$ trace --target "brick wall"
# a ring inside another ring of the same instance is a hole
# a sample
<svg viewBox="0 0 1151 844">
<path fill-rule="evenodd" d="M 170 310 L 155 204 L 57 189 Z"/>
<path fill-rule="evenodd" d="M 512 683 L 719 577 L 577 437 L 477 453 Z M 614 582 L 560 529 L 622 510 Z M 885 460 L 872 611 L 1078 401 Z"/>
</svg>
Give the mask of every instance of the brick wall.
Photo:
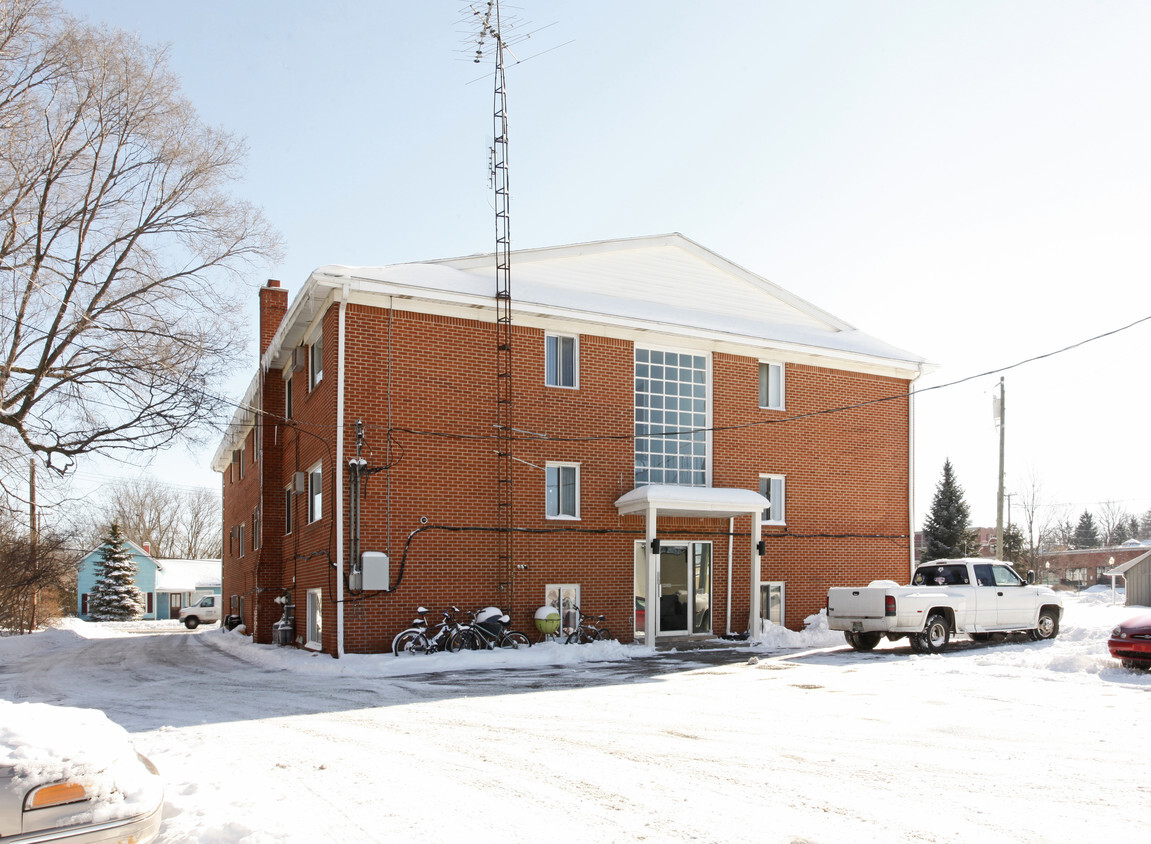
<svg viewBox="0 0 1151 844">
<path fill-rule="evenodd" d="M 268 642 L 279 611 L 269 600 L 287 588 L 296 602 L 297 633 L 303 634 L 305 589 L 324 588 L 323 649 L 335 650 L 335 529 L 348 541 L 346 513 L 333 523 L 334 461 L 355 457 L 355 420 L 364 421 L 364 456 L 372 470 L 362 502 L 361 550 L 390 553 L 394 591 L 345 596 L 345 649 L 350 652 L 384 651 L 421 603 L 437 611 L 452 603 L 471 610 L 492 603 L 512 612 L 514 625 L 535 637 L 532 617 L 550 583 L 579 583 L 584 610 L 605 614 L 615 635 L 628 641 L 632 624 L 634 543 L 643 538 L 643 517 L 620 517 L 613 504 L 632 484 L 633 345 L 627 341 L 584 334 L 579 338 L 579 389 L 544 387 L 544 333 L 514 326 L 514 426 L 528 433 L 515 446 L 515 562 L 522 567 L 504 591 L 496 561 L 495 328 L 489 323 L 357 305 L 347 305 L 344 453 L 335 456 L 338 304 L 324 314 L 324 381 L 309 393 L 305 370 L 293 378 L 295 420 L 263 418 L 264 538 L 257 563 L 234 558 L 225 542 L 225 596 L 241 590 L 260 611 L 256 640 Z M 718 353 L 712 355 L 713 486 L 758 489 L 760 472 L 786 475 L 786 526 L 766 526 L 762 579 L 786 581 L 786 623 L 793 628 L 822 607 L 828 586 L 884 578 L 905 580 L 908 572 L 908 400 L 864 403 L 907 392 L 908 381 L 811 366 L 786 365 L 786 410 L 758 409 L 758 359 Z M 660 519 L 660 538 L 713 541 L 712 628 L 719 634 L 726 630 L 728 519 Z M 305 525 L 306 502 L 298 495 L 293 533 L 283 535 L 282 497 L 293 471 L 302 470 L 323 460 L 325 514 L 316 524 Z M 580 463 L 580 520 L 547 520 L 545 513 L 545 463 L 550 460 Z M 748 627 L 749 516 L 735 519 L 730 628 L 740 632 Z M 225 473 L 225 527 L 251 510 L 259 496 L 250 477 L 238 482 Z M 264 408 L 282 414 L 282 373 L 270 371 L 265 378 Z M 858 403 L 862 407 L 830 414 L 819 411 Z"/>
</svg>

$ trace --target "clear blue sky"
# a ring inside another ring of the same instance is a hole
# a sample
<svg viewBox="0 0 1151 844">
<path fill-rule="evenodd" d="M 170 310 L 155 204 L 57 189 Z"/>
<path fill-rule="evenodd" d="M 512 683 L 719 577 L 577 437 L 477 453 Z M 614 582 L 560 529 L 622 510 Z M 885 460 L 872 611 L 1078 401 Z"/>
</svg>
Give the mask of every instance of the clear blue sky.
<svg viewBox="0 0 1151 844">
<path fill-rule="evenodd" d="M 570 3 L 517 1 L 520 33 L 546 26 L 518 50 L 521 58 L 559 47 L 509 70 L 513 247 L 521 248 L 677 231 L 894 345 L 925 355 L 941 368 L 919 386 L 949 382 L 1051 351 L 1150 315 L 1151 4 L 1143 2 L 926 2 L 812 2 L 640 0 Z M 286 238 L 286 258 L 255 279 L 280 278 L 293 296 L 314 267 L 331 263 L 376 265 L 490 251 L 494 227 L 486 172 L 492 105 L 491 84 L 469 57 L 459 2 L 167 2 L 63 0 L 68 10 L 170 45 L 171 64 L 204 119 L 248 137 L 251 162 L 240 192 L 262 207 Z M 1007 372 L 1008 491 L 1019 490 L 1033 474 L 1070 519 L 1110 498 L 1137 514 L 1151 507 L 1145 476 L 1149 323 L 1066 354 Z M 998 375 L 917 398 L 917 509 L 921 523 L 945 458 L 950 456 L 978 524 L 994 525 L 998 440 L 990 409 Z M 159 459 L 154 470 L 187 483 L 219 484 L 206 465 L 214 442 L 187 465 L 180 454 Z"/>
</svg>

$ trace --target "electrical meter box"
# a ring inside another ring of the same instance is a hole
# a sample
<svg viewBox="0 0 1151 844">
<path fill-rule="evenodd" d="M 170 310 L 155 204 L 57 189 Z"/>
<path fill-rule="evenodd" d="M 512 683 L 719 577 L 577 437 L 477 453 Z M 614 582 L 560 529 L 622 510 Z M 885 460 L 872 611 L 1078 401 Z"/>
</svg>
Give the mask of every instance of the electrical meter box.
<svg viewBox="0 0 1151 844">
<path fill-rule="evenodd" d="M 365 551 L 362 555 L 362 587 L 364 591 L 390 590 L 390 562 L 387 553 Z"/>
</svg>

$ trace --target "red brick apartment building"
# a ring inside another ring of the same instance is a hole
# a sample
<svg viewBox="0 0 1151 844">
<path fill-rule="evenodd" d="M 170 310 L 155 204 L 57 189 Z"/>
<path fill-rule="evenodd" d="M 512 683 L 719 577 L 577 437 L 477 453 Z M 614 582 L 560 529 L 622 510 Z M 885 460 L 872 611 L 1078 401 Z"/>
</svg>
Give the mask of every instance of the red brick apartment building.
<svg viewBox="0 0 1151 844">
<path fill-rule="evenodd" d="M 828 586 L 884 578 L 905 581 L 913 560 L 911 384 L 926 367 L 922 359 L 883 343 L 678 234 L 513 252 L 511 298 L 511 459 L 501 459 L 497 404 L 497 318 L 494 258 L 486 255 L 373 268 L 324 267 L 313 272 L 292 304 L 276 280 L 260 290 L 260 367 L 214 458 L 223 483 L 223 596 L 258 642 L 286 641 L 331 654 L 385 652 L 417 608 L 500 606 L 531 635 L 536 608 L 559 599 L 605 616 L 617 639 L 650 642 L 748 632 L 758 639 L 763 618 L 795 628 L 823 606 Z M 294 608 L 291 635 L 274 635 L 285 602 Z M 499 511 L 501 473 L 512 481 L 505 510 Z"/>
</svg>

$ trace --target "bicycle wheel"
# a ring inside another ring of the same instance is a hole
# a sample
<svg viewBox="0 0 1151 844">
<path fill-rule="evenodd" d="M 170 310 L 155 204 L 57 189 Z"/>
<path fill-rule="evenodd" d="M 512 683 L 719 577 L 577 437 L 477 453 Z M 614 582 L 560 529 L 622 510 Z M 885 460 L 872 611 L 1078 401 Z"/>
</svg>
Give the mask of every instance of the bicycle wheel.
<svg viewBox="0 0 1151 844">
<path fill-rule="evenodd" d="M 530 647 L 531 643 L 527 636 L 521 632 L 517 631 L 507 631 L 501 637 L 498 645 L 502 648 L 510 648 L 517 649 L 523 647 Z"/>
<path fill-rule="evenodd" d="M 475 636 L 471 631 L 465 629 L 461 629 L 453 632 L 447 641 L 446 650 L 452 653 L 457 653 L 464 650 L 474 650 L 478 649 L 478 643 Z"/>
<path fill-rule="evenodd" d="M 421 631 L 414 629 L 408 629 L 397 635 L 393 641 L 392 648 L 394 656 L 421 654 L 430 652 L 428 642 Z"/>
<path fill-rule="evenodd" d="M 567 644 L 584 644 L 590 641 L 584 629 L 582 628 L 578 628 L 569 634 L 565 642 Z"/>
<path fill-rule="evenodd" d="M 594 635 L 594 641 L 608 641 L 613 640 L 609 629 L 605 627 L 602 627 L 597 629 Z"/>
</svg>

